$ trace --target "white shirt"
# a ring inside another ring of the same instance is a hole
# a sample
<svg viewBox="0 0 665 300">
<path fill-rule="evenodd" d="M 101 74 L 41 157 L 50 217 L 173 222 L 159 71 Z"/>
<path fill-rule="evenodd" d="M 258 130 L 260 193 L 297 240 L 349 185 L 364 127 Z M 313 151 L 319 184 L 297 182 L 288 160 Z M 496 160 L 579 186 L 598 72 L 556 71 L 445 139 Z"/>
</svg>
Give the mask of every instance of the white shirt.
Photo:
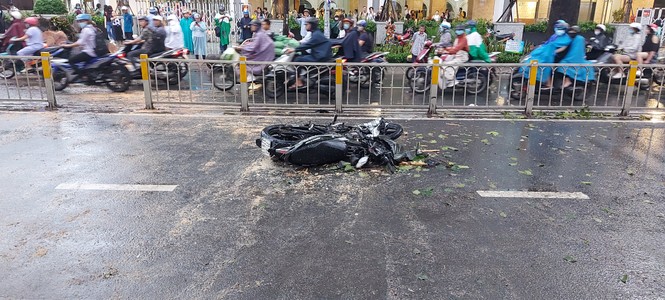
<svg viewBox="0 0 665 300">
<path fill-rule="evenodd" d="M 96 31 L 92 25 L 88 25 L 84 28 L 83 28 L 76 43 L 78 43 L 82 49 L 82 52 L 86 53 L 92 57 L 96 57 L 95 50 L 95 39 Z"/>
<path fill-rule="evenodd" d="M 437 22 L 440 22 L 441 18 L 442 17 L 438 14 L 436 14 L 431 18 Z"/>
<path fill-rule="evenodd" d="M 184 47 L 184 39 L 182 29 L 179 24 L 178 20 L 172 20 L 169 25 L 165 28 L 167 35 L 165 41 L 165 47 L 172 49 L 178 49 Z"/>
<path fill-rule="evenodd" d="M 36 48 L 43 48 L 44 40 L 43 41 L 42 31 L 37 26 L 33 26 L 29 28 L 28 28 L 25 33 L 27 36 L 26 45 L 27 47 Z"/>
</svg>

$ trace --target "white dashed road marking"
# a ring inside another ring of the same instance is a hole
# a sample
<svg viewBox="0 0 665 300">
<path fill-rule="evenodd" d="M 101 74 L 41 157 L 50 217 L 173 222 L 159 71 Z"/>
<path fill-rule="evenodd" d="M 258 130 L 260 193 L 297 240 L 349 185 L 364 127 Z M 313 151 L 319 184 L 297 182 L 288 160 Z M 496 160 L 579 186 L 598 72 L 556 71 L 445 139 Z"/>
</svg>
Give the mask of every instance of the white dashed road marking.
<svg viewBox="0 0 665 300">
<path fill-rule="evenodd" d="M 553 199 L 581 199 L 585 200 L 590 198 L 586 194 L 579 192 L 537 192 L 515 191 L 476 191 L 481 197 L 498 198 L 530 198 Z"/>
<path fill-rule="evenodd" d="M 76 183 L 70 184 L 64 184 L 64 183 L 59 185 L 54 189 L 63 190 L 97 190 L 120 191 L 147 191 L 168 192 L 172 192 L 178 185 L 153 185 L 131 184 L 80 184 Z"/>
</svg>

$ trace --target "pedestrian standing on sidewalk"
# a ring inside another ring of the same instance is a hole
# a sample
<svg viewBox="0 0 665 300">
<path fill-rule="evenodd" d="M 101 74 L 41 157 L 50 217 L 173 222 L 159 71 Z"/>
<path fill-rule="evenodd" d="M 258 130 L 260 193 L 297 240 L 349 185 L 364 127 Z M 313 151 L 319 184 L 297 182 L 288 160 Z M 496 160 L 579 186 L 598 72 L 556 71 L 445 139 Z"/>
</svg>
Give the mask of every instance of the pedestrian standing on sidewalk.
<svg viewBox="0 0 665 300">
<path fill-rule="evenodd" d="M 194 21 L 190 26 L 192 33 L 193 44 L 193 48 L 194 55 L 198 60 L 199 56 L 204 60 L 206 56 L 206 49 L 207 43 L 206 30 L 207 28 L 205 22 L 202 21 L 201 16 L 197 13 L 193 14 Z"/>
<path fill-rule="evenodd" d="M 180 49 L 184 47 L 184 42 L 182 29 L 179 24 L 177 17 L 173 13 L 167 17 L 167 24 L 168 24 L 165 28 L 166 32 L 166 36 L 165 47 L 168 49 Z"/>
<path fill-rule="evenodd" d="M 184 47 L 193 53 L 194 49 L 193 44 L 192 30 L 191 30 L 190 26 L 193 22 L 193 18 L 191 16 L 191 12 L 187 10 L 186 9 L 183 13 L 183 17 L 180 21 L 180 25 L 183 33 Z"/>
<path fill-rule="evenodd" d="M 122 19 L 123 17 L 123 28 L 124 36 L 125 40 L 133 40 L 133 17 L 128 11 L 128 7 L 124 5 L 121 9 L 121 10 L 123 14 Z"/>
<path fill-rule="evenodd" d="M 104 15 L 106 24 L 106 28 L 109 41 L 115 41 L 115 36 L 113 30 L 113 10 L 111 6 L 110 5 L 106 5 L 104 9 Z"/>
<path fill-rule="evenodd" d="M 224 5 L 220 5 L 219 11 L 215 18 L 215 26 L 219 28 L 220 46 L 220 52 L 224 52 L 228 47 L 230 43 L 230 39 L 231 25 L 232 18 L 226 13 Z"/>
</svg>

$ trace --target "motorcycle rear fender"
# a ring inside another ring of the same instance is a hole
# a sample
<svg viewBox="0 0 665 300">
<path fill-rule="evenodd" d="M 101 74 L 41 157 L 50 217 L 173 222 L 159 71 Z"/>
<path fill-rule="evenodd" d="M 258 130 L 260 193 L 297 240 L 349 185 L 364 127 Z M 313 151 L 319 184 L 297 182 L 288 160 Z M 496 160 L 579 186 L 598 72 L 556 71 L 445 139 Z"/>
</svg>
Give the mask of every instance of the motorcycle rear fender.
<svg viewBox="0 0 665 300">
<path fill-rule="evenodd" d="M 346 159 L 347 149 L 346 143 L 344 138 L 331 136 L 325 136 L 315 136 L 302 141 L 289 150 L 287 154 L 283 157 L 285 161 L 296 165 L 307 166 L 313 166 L 334 163 Z"/>
</svg>

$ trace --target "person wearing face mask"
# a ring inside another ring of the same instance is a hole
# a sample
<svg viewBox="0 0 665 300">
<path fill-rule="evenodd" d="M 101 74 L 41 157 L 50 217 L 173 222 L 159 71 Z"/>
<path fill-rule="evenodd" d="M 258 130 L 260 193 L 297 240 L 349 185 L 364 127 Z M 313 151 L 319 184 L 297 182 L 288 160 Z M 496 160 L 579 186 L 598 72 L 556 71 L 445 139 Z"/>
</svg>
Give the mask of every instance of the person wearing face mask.
<svg viewBox="0 0 665 300">
<path fill-rule="evenodd" d="M 616 64 L 621 64 L 630 62 L 632 60 L 637 60 L 639 65 L 643 63 L 642 59 L 643 58 L 637 55 L 641 48 L 641 27 L 642 27 L 640 23 L 631 23 L 630 25 L 631 35 L 621 44 L 625 54 L 615 54 L 613 58 Z M 624 77 L 623 68 L 618 70 L 614 70 L 613 78 L 618 79 Z"/>
<path fill-rule="evenodd" d="M 440 37 L 439 44 L 436 46 L 441 50 L 452 46 L 452 35 L 450 31 L 451 27 L 451 24 L 446 21 L 444 21 L 440 24 L 439 29 Z"/>
<path fill-rule="evenodd" d="M 491 61 L 486 49 L 486 46 L 484 45 L 482 36 L 478 33 L 476 28 L 477 24 L 475 21 L 471 20 L 467 22 L 467 25 L 465 31 L 469 47 L 469 51 L 470 59 L 473 60 L 483 61 L 489 64 Z"/>
<path fill-rule="evenodd" d="M 342 21 L 342 29 L 339 34 L 338 37 L 339 39 L 344 38 L 345 38 L 347 34 L 351 29 L 354 22 L 350 19 L 346 18 Z"/>
<path fill-rule="evenodd" d="M 454 65 L 463 63 L 468 61 L 469 57 L 469 48 L 466 33 L 466 25 L 458 25 L 455 30 L 456 38 L 453 46 L 445 49 L 442 54 L 449 54 L 444 58 L 443 65 Z M 450 87 L 454 86 L 456 74 L 458 69 L 456 66 L 448 66 L 443 68 L 442 76 L 445 80 L 445 86 Z"/>
<path fill-rule="evenodd" d="M 580 35 L 580 27 L 577 26 L 573 26 L 568 29 L 567 34 L 571 39 L 571 41 L 563 58 L 559 63 L 564 64 L 591 64 L 585 57 L 586 47 L 586 42 L 584 37 Z M 584 82 L 595 80 L 595 73 L 594 68 L 590 67 L 587 68 L 581 67 L 576 68 L 557 68 L 557 72 L 565 75 L 564 82 L 562 88 L 567 88 L 573 84 L 572 80 Z"/>
<path fill-rule="evenodd" d="M 565 57 L 567 49 L 572 40 L 566 33 L 569 27 L 569 25 L 564 21 L 560 20 L 555 23 L 555 33 L 550 39 L 540 46 L 532 51 L 531 56 L 531 60 L 537 60 L 539 64 L 552 63 L 557 63 Z M 549 66 L 542 68 L 538 68 L 537 74 L 535 74 L 536 80 L 542 83 L 545 83 L 545 88 L 551 88 L 551 80 L 552 70 Z M 521 67 L 520 70 L 524 75 L 525 78 L 530 78 L 530 68 Z"/>
<path fill-rule="evenodd" d="M 26 46 L 16 52 L 18 56 L 31 56 L 44 47 L 44 43 L 43 34 L 41 30 L 38 26 L 38 19 L 35 17 L 27 17 L 24 22 L 27 29 L 22 37 L 13 39 L 12 42 L 25 42 Z"/>
<path fill-rule="evenodd" d="M 586 54 L 587 59 L 591 60 L 595 60 L 601 55 L 605 53 L 605 49 L 611 42 L 609 38 L 605 35 L 606 27 L 602 24 L 598 24 L 594 31 L 594 36 L 589 39 L 589 43 L 590 51 Z"/>
<path fill-rule="evenodd" d="M 335 15 L 333 20 L 330 25 L 331 26 L 330 31 L 330 37 L 331 39 L 335 39 L 338 38 L 340 31 L 340 19 L 339 15 Z"/>
<path fill-rule="evenodd" d="M 69 58 L 69 63 L 73 70 L 75 75 L 80 76 L 80 71 L 76 64 L 82 62 L 86 62 L 97 56 L 95 50 L 95 40 L 96 30 L 91 24 L 91 16 L 87 14 L 81 14 L 76 17 L 76 21 L 81 30 L 79 38 L 75 43 L 62 45 L 63 48 L 69 48 L 80 47 L 81 51 L 76 54 L 72 54 Z"/>
<path fill-rule="evenodd" d="M 344 37 L 341 42 L 341 47 L 338 52 L 336 56 L 342 56 L 350 62 L 359 62 L 363 58 L 361 48 L 359 41 L 360 34 L 356 27 L 351 27 L 353 21 L 344 19 L 344 28 L 348 28 Z"/>
</svg>

